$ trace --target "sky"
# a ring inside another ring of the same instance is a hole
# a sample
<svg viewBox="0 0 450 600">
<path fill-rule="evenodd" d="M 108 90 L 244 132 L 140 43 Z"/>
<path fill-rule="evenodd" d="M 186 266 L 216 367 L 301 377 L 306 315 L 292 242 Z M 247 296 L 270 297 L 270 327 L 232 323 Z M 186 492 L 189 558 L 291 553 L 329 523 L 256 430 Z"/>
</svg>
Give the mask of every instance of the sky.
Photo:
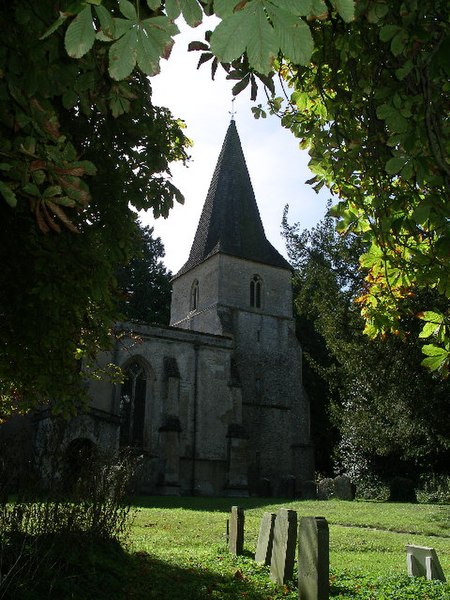
<svg viewBox="0 0 450 600">
<path fill-rule="evenodd" d="M 161 237 L 166 253 L 163 263 L 175 274 L 187 260 L 213 173 L 231 117 L 233 82 L 225 80 L 225 72 L 219 67 L 216 78 L 212 81 L 209 63 L 196 68 L 200 52 L 187 52 L 188 41 L 203 40 L 205 27 L 203 25 L 193 29 L 178 23 L 182 33 L 175 37 L 175 43 L 169 60 L 161 60 L 161 73 L 151 79 L 153 104 L 169 108 L 174 117 L 183 119 L 186 124 L 185 133 L 194 143 L 189 152 L 191 158 L 187 167 L 175 163 L 171 165 L 172 180 L 185 197 L 185 204 L 174 206 L 167 219 L 154 219 L 150 211 L 140 213 L 142 224 L 154 226 L 155 235 Z M 308 154 L 298 148 L 298 142 L 290 132 L 282 128 L 278 118 L 274 116 L 256 120 L 251 111 L 250 91 L 244 90 L 234 101 L 235 121 L 267 238 L 286 257 L 284 240 L 281 236 L 281 224 L 284 206 L 289 203 L 289 223 L 301 222 L 302 228 L 312 228 L 324 215 L 329 192 L 323 191 L 318 195 L 304 182 L 312 176 L 307 167 Z M 265 96 L 261 95 L 257 102 L 264 104 Z"/>
</svg>

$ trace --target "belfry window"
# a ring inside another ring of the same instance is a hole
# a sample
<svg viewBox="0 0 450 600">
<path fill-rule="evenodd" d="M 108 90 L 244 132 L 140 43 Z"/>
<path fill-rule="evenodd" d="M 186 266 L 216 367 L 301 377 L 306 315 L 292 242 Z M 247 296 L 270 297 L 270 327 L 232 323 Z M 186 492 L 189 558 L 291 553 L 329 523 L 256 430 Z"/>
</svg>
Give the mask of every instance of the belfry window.
<svg viewBox="0 0 450 600">
<path fill-rule="evenodd" d="M 146 391 L 147 384 L 145 370 L 137 361 L 133 361 L 125 370 L 125 380 L 122 386 L 120 402 L 120 446 L 142 447 L 144 442 L 145 407 Z"/>
<path fill-rule="evenodd" d="M 259 275 L 254 275 L 250 283 L 250 306 L 256 308 L 261 308 L 262 290 L 262 281 Z"/>
<path fill-rule="evenodd" d="M 194 280 L 191 290 L 190 306 L 190 310 L 193 311 L 198 309 L 199 299 L 199 285 L 198 280 Z"/>
</svg>

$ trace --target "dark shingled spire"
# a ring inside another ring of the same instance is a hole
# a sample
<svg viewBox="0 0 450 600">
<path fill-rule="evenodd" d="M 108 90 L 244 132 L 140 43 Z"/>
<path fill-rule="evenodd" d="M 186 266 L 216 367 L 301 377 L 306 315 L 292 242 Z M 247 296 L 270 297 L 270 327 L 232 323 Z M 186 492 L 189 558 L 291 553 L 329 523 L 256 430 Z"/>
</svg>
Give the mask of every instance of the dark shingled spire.
<svg viewBox="0 0 450 600">
<path fill-rule="evenodd" d="M 234 119 L 229 126 L 218 160 L 204 205 L 197 230 L 188 260 L 178 273 L 176 278 L 199 264 L 209 257 L 219 252 L 245 259 L 287 269 L 292 268 L 266 238 Z"/>
</svg>

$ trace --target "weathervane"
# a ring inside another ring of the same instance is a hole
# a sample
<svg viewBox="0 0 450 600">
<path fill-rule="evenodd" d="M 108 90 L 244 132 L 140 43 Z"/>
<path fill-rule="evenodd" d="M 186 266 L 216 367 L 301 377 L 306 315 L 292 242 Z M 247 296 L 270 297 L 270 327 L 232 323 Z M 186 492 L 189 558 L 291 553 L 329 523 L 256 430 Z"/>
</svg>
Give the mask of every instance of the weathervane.
<svg viewBox="0 0 450 600">
<path fill-rule="evenodd" d="M 235 119 L 234 120 L 235 114 L 238 112 L 235 109 L 234 103 L 236 98 L 234 96 L 232 99 L 232 107 L 230 112 L 229 110 L 229 114 L 231 114 L 231 120 L 234 121 Z"/>
</svg>

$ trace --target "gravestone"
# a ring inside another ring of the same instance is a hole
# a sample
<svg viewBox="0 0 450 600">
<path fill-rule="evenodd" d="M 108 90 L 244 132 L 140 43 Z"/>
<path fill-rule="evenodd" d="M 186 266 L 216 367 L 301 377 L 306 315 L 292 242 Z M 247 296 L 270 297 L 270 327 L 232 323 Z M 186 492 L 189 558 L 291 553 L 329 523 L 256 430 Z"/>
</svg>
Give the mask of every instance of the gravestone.
<svg viewBox="0 0 450 600">
<path fill-rule="evenodd" d="M 388 501 L 393 502 L 402 502 L 413 503 L 417 502 L 416 492 L 415 491 L 414 482 L 410 479 L 406 477 L 402 477 L 398 476 L 391 479 L 389 486 L 390 490 Z"/>
<path fill-rule="evenodd" d="M 354 486 L 351 481 L 347 476 L 343 475 L 341 476 L 337 476 L 334 480 L 334 494 L 335 498 L 342 500 L 348 500 L 352 501 L 355 497 L 355 490 Z"/>
<path fill-rule="evenodd" d="M 328 600 L 329 596 L 329 535 L 328 524 L 325 518 L 321 517 L 304 517 L 300 519 L 299 536 L 298 571 L 298 587 L 300 600 Z"/>
<path fill-rule="evenodd" d="M 273 542 L 274 527 L 276 518 L 276 513 L 265 512 L 262 517 L 256 550 L 255 555 L 255 561 L 261 564 L 270 565 L 271 561 Z"/>
<path fill-rule="evenodd" d="M 432 548 L 413 545 L 406 545 L 407 557 L 407 567 L 409 576 L 417 577 L 424 577 L 428 580 L 435 579 L 446 582 L 446 579 L 435 550 Z"/>
<path fill-rule="evenodd" d="M 301 481 L 299 488 L 299 498 L 307 500 L 305 499 L 313 500 L 317 499 L 317 485 L 315 481 L 309 480 Z"/>
<path fill-rule="evenodd" d="M 245 517 L 243 508 L 234 505 L 231 509 L 231 517 L 229 521 L 229 535 L 228 544 L 229 552 L 235 555 L 239 555 L 243 553 L 244 533 L 244 525 Z"/>
<path fill-rule="evenodd" d="M 334 497 L 334 480 L 331 478 L 325 478 L 319 481 L 317 491 L 319 500 L 327 500 Z"/>
<path fill-rule="evenodd" d="M 285 583 L 288 579 L 292 578 L 295 556 L 297 536 L 297 512 L 287 509 L 279 509 L 276 515 L 273 538 L 272 554 L 270 568 L 270 578 L 275 582 L 281 584 Z"/>
</svg>

